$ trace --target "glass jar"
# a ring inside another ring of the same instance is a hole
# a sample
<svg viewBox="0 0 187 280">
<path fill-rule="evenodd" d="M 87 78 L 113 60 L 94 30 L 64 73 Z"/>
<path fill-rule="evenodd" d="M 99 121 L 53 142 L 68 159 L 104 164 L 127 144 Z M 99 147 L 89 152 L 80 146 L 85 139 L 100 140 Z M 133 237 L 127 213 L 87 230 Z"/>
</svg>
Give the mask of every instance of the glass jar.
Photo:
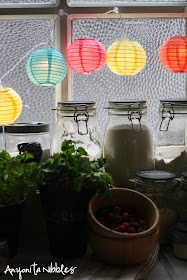
<svg viewBox="0 0 187 280">
<path fill-rule="evenodd" d="M 183 171 L 181 177 L 181 187 L 178 196 L 178 208 L 177 206 L 178 213 L 178 217 L 180 221 L 186 221 L 187 223 L 187 171 Z"/>
<path fill-rule="evenodd" d="M 102 138 L 100 130 L 96 118 L 96 113 L 95 102 L 58 102 L 57 112 L 57 116 L 58 120 L 54 132 L 52 142 L 52 154 L 61 152 L 62 141 L 63 142 L 66 140 L 71 140 L 75 143 L 77 147 L 82 147 L 87 151 L 89 160 L 93 160 L 102 157 Z"/>
<path fill-rule="evenodd" d="M 32 154 L 33 154 L 34 158 L 35 161 L 39 163 L 45 161 L 50 155 L 50 147 L 49 128 L 49 124 L 45 123 L 13 123 L 15 124 L 6 125 L 5 128 L 5 148 L 6 150 L 12 157 L 22 153 L 22 152 L 27 151 Z"/>
<path fill-rule="evenodd" d="M 173 226 L 172 235 L 172 242 L 174 255 L 178 258 L 183 260 L 187 260 L 187 222 L 178 222 Z"/>
<path fill-rule="evenodd" d="M 182 100 L 165 100 L 161 101 L 160 106 L 160 117 L 159 124 L 157 130 L 156 140 L 155 147 L 155 168 L 161 170 L 166 170 L 174 172 L 179 178 L 181 175 L 182 171 L 187 170 L 187 131 L 186 127 L 187 113 L 187 98 Z"/>
<path fill-rule="evenodd" d="M 160 215 L 160 244 L 168 244 L 170 241 L 170 231 L 173 224 L 175 224 L 177 217 L 176 204 L 177 206 L 177 182 L 175 173 L 170 172 L 155 170 L 145 170 L 143 171 L 137 172 L 134 181 L 134 189 L 140 192 L 148 197 L 157 205 Z"/>
<path fill-rule="evenodd" d="M 104 144 L 104 156 L 108 159 L 109 163 L 109 167 L 107 171 L 112 175 L 114 185 L 117 187 L 128 187 L 132 184 L 128 180 L 134 178 L 136 172 L 145 169 L 149 169 L 153 168 L 154 163 L 153 150 L 153 144 L 152 135 L 147 122 L 147 118 L 146 114 L 147 112 L 146 105 L 146 101 L 109 101 L 109 120 L 105 135 Z"/>
</svg>

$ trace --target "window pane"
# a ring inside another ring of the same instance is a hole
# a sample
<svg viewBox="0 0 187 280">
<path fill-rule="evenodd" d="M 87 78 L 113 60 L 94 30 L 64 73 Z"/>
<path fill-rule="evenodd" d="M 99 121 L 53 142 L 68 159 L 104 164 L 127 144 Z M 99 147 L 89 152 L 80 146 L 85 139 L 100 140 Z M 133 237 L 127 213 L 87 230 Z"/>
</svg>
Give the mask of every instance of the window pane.
<svg viewBox="0 0 187 280">
<path fill-rule="evenodd" d="M 58 0 L 0 0 L 0 8 L 11 8 L 11 7 L 15 8 L 26 7 L 24 8 L 35 7 L 50 7 L 59 5 L 60 1 Z"/>
<path fill-rule="evenodd" d="M 51 37 L 51 30 L 53 30 L 54 23 L 54 19 L 32 20 L 28 20 L 0 20 L 0 48 L 1 52 L 0 59 L 0 77 L 2 77 L 24 56 L 36 45 L 49 40 L 49 48 L 55 48 L 55 44 L 54 31 Z M 51 110 L 55 105 L 55 88 L 43 88 L 37 86 L 31 82 L 27 75 L 26 68 L 26 64 L 30 54 L 22 60 L 20 64 L 3 79 L 2 82 L 3 87 L 9 87 L 14 89 L 21 97 L 23 104 L 23 109 L 21 114 L 17 121 L 24 122 L 30 121 L 49 122 L 53 127 L 55 120 L 55 113 Z M 47 47 L 44 44 L 38 47 L 34 50 Z"/>
<path fill-rule="evenodd" d="M 144 5 L 148 6 L 159 5 L 159 6 L 174 5 L 184 6 L 187 4 L 187 0 L 132 0 L 112 0 L 114 1 L 106 0 L 67 0 L 67 4 L 72 7 L 89 7 L 87 6 L 95 7 L 110 6 L 108 7 L 115 6 L 137 6 Z"/>
<path fill-rule="evenodd" d="M 87 75 L 79 75 L 72 71 L 72 95 L 74 100 L 93 100 L 97 101 L 97 109 L 98 119 L 103 131 L 105 130 L 108 119 L 107 110 L 102 108 L 107 106 L 109 100 L 136 99 L 143 99 L 147 100 L 148 106 L 148 113 L 149 121 L 153 129 L 154 129 L 158 120 L 158 112 L 159 100 L 165 98 L 184 98 L 186 95 L 186 74 L 177 74 L 169 72 L 161 65 L 159 58 L 159 50 L 164 41 L 170 37 L 180 34 L 185 34 L 185 19 L 173 19 L 168 21 L 164 19 L 102 19 L 96 20 L 86 19 L 73 20 L 73 40 L 77 38 L 82 38 L 86 36 L 96 39 L 102 43 L 106 50 L 114 41 L 122 39 L 126 35 L 129 40 L 136 40 L 142 45 L 146 52 L 147 58 L 147 63 L 143 70 L 134 76 L 118 76 L 110 71 L 106 64 L 100 71 Z"/>
</svg>

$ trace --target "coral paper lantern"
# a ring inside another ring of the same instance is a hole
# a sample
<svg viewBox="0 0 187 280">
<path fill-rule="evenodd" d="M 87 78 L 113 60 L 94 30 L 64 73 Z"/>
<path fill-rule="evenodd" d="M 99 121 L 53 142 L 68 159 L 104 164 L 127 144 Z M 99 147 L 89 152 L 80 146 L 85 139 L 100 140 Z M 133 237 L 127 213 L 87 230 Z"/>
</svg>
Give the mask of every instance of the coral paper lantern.
<svg viewBox="0 0 187 280">
<path fill-rule="evenodd" d="M 168 40 L 164 42 L 160 49 L 159 56 L 162 64 L 168 71 L 176 73 L 186 73 L 187 71 L 187 37 L 177 36 L 176 37 L 172 37 L 168 39 Z"/>
<path fill-rule="evenodd" d="M 13 89 L 9 88 L 2 88 L 4 89 L 0 91 L 0 125 L 7 125 L 14 122 L 19 116 L 21 114 L 22 108 L 22 102 L 20 97 Z"/>
<path fill-rule="evenodd" d="M 107 65 L 111 71 L 118 75 L 125 76 L 132 76 L 136 74 L 141 71 L 144 67 L 146 63 L 146 55 L 145 51 L 141 45 L 138 42 L 125 39 L 120 41 L 115 41 L 109 48 L 107 52 L 107 57 L 106 59 Z"/>
<path fill-rule="evenodd" d="M 104 66 L 106 59 L 106 53 L 105 49 L 102 44 L 95 39 L 92 39 L 85 38 L 81 39 L 78 39 L 73 42 L 68 49 L 67 56 L 67 60 L 69 65 L 73 71 L 79 74 L 89 74 L 99 70 Z"/>
<path fill-rule="evenodd" d="M 52 49 L 40 49 L 32 53 L 27 62 L 27 73 L 31 81 L 38 86 L 43 87 L 50 87 L 55 86 L 63 80 L 66 74 L 67 70 L 67 65 L 65 60 L 63 56 L 59 51 Z"/>
</svg>

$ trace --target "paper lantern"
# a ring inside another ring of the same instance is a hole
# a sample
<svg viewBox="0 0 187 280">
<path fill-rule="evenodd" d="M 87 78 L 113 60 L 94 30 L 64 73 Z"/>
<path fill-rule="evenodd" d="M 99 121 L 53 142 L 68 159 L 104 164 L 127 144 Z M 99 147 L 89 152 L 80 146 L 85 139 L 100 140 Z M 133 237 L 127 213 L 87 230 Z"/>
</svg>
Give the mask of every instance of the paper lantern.
<svg viewBox="0 0 187 280">
<path fill-rule="evenodd" d="M 84 38 L 82 39 L 78 39 L 73 42 L 68 49 L 67 56 L 67 61 L 69 65 L 73 71 L 79 74 L 89 74 L 97 71 L 101 69 L 104 65 L 106 61 L 106 53 L 105 49 L 102 44 L 95 39 L 92 39 Z"/>
<path fill-rule="evenodd" d="M 160 60 L 162 64 L 168 71 L 176 73 L 186 73 L 187 71 L 187 37 L 177 36 L 176 37 L 172 37 L 165 41 L 161 47 L 160 50 L 159 54 Z"/>
<path fill-rule="evenodd" d="M 120 40 L 122 41 L 115 41 L 109 48 L 107 52 L 107 57 L 106 59 L 107 65 L 111 71 L 118 75 L 125 76 L 132 76 L 136 74 L 141 71 L 144 67 L 146 63 L 146 55 L 145 51 L 141 45 L 138 42 L 134 41 L 124 40 Z"/>
<path fill-rule="evenodd" d="M 0 91 L 0 125 L 7 125 L 14 122 L 19 116 L 21 114 L 22 108 L 22 102 L 20 97 L 13 89 L 9 88 L 2 88 L 4 89 Z"/>
<path fill-rule="evenodd" d="M 66 75 L 67 69 L 67 65 L 65 60 L 63 56 L 59 51 L 52 49 L 40 49 L 31 54 L 27 62 L 27 73 L 31 81 L 38 86 L 43 87 L 50 87 L 55 86 L 63 80 Z"/>
</svg>

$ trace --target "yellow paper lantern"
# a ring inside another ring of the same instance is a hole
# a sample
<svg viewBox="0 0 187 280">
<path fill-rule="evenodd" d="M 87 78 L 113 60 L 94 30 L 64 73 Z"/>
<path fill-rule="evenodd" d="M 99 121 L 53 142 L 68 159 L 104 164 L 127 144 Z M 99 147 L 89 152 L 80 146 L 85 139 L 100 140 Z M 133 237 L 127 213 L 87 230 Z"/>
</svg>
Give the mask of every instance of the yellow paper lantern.
<svg viewBox="0 0 187 280">
<path fill-rule="evenodd" d="M 22 108 L 22 102 L 20 97 L 13 89 L 9 88 L 2 88 L 4 89 L 0 91 L 0 125 L 7 125 L 14 122 L 19 116 L 21 114 Z"/>
<path fill-rule="evenodd" d="M 111 71 L 118 75 L 125 76 L 132 76 L 136 74 L 141 71 L 144 67 L 146 63 L 146 55 L 145 51 L 141 45 L 136 41 L 130 41 L 126 39 L 119 41 L 115 41 L 109 48 L 107 52 L 107 57 L 106 59 L 107 65 Z"/>
</svg>

